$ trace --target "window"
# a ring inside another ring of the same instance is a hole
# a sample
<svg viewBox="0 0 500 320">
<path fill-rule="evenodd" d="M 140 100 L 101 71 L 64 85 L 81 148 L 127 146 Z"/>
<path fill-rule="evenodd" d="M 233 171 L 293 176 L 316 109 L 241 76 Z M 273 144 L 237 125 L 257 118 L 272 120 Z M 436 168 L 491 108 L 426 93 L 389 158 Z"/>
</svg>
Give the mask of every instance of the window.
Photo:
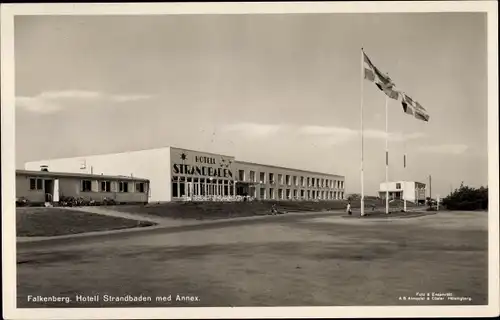
<svg viewBox="0 0 500 320">
<path fill-rule="evenodd" d="M 119 192 L 128 192 L 128 182 L 119 182 Z"/>
<path fill-rule="evenodd" d="M 300 192 L 300 196 L 303 198 L 305 195 L 305 190 L 301 190 Z"/>
<path fill-rule="evenodd" d="M 110 192 L 111 190 L 111 185 L 110 181 L 101 181 L 100 185 L 101 185 L 100 191 L 103 192 Z"/>
<path fill-rule="evenodd" d="M 283 184 L 283 175 L 282 174 L 278 174 L 278 182 L 279 184 Z"/>
<path fill-rule="evenodd" d="M 92 191 L 92 185 L 91 180 L 82 180 L 81 183 L 81 191 L 84 192 L 88 192 Z"/>
<path fill-rule="evenodd" d="M 286 175 L 285 177 L 286 183 L 286 185 L 291 185 L 290 175 Z"/>
<path fill-rule="evenodd" d="M 177 198 L 178 196 L 178 177 L 173 177 L 172 186 L 172 196 L 173 198 Z"/>
<path fill-rule="evenodd" d="M 265 190 L 264 188 L 260 188 L 260 199 L 264 199 L 266 198 L 265 195 Z"/>
<path fill-rule="evenodd" d="M 303 188 L 305 185 L 304 177 L 302 175 L 300 178 L 300 184 Z"/>
<path fill-rule="evenodd" d="M 286 189 L 286 198 L 289 199 L 291 198 L 291 190 L 290 189 Z"/>
<path fill-rule="evenodd" d="M 259 180 L 260 178 L 260 183 L 264 183 L 266 182 L 265 179 L 265 172 L 260 172 L 260 176 Z"/>
<path fill-rule="evenodd" d="M 251 182 L 256 182 L 256 178 L 255 171 L 250 171 L 250 178 Z"/>
<path fill-rule="evenodd" d="M 271 188 L 269 190 L 269 199 L 274 199 L 274 190 L 275 189 Z"/>
<path fill-rule="evenodd" d="M 136 192 L 144 193 L 145 191 L 145 183 L 143 182 L 138 182 L 140 183 L 136 183 Z"/>
<path fill-rule="evenodd" d="M 269 183 L 273 184 L 275 183 L 274 179 L 274 175 L 273 173 L 269 173 Z"/>
<path fill-rule="evenodd" d="M 244 170 L 239 170 L 238 173 L 238 180 L 243 181 L 245 180 L 245 174 Z"/>
<path fill-rule="evenodd" d="M 311 178 L 307 177 L 307 187 L 310 187 L 311 185 L 310 179 Z"/>
<path fill-rule="evenodd" d="M 30 190 L 43 190 L 43 179 L 31 178 L 30 179 Z"/>
<path fill-rule="evenodd" d="M 278 189 L 278 197 L 279 199 L 283 199 L 283 189 Z"/>
<path fill-rule="evenodd" d="M 298 177 L 297 176 L 293 176 L 293 185 L 298 186 L 299 185 L 298 182 Z"/>
<path fill-rule="evenodd" d="M 401 189 L 401 183 L 396 183 L 396 189 Z"/>
<path fill-rule="evenodd" d="M 298 194 L 298 190 L 295 189 L 293 192 L 293 197 L 296 198 L 297 198 Z"/>
</svg>

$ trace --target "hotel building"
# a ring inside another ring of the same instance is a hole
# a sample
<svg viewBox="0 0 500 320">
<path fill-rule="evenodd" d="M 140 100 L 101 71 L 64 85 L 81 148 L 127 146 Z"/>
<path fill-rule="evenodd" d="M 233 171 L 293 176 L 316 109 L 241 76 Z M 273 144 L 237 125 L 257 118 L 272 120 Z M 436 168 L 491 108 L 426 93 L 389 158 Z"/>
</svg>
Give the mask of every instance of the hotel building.
<svg viewBox="0 0 500 320">
<path fill-rule="evenodd" d="M 249 196 L 259 200 L 339 200 L 345 198 L 345 177 L 338 175 L 239 161 L 232 156 L 196 151 L 172 147 L 118 153 L 44 160 L 25 163 L 25 170 L 39 170 L 41 166 L 46 166 L 51 171 L 74 173 L 100 174 L 119 176 L 140 177 L 149 180 L 149 202 L 166 202 L 186 199 L 195 197 L 199 198 L 214 196 L 226 197 L 239 196 Z"/>
</svg>

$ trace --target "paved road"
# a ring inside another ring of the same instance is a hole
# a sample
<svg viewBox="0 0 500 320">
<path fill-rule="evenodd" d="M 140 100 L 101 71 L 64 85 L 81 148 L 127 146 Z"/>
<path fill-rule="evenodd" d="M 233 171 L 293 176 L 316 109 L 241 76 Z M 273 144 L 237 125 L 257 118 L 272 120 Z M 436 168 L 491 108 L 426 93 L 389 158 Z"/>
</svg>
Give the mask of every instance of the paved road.
<svg viewBox="0 0 500 320">
<path fill-rule="evenodd" d="M 54 306 L 63 307 L 132 306 L 133 302 L 104 302 L 105 296 L 134 297 L 142 296 L 153 298 L 145 306 L 283 306 L 435 304 L 481 304 L 487 302 L 487 224 L 486 213 L 463 213 L 445 213 L 413 219 L 393 219 L 373 220 L 340 218 L 341 213 L 326 215 L 286 215 L 257 220 L 227 221 L 209 226 L 185 226 L 175 232 L 159 230 L 151 233 L 131 234 L 113 238 L 62 243 L 52 246 L 18 247 L 18 307 L 35 307 Z M 456 301 L 447 300 L 413 301 L 398 299 L 413 296 L 418 292 L 437 292 L 468 300 Z M 69 303 L 36 303 L 27 301 L 29 295 L 68 297 Z M 98 302 L 84 302 L 75 300 L 80 296 L 100 296 Z M 198 301 L 175 301 L 176 295 L 198 297 Z M 173 295 L 174 301 L 156 301 L 157 297 L 166 297 Z"/>
</svg>

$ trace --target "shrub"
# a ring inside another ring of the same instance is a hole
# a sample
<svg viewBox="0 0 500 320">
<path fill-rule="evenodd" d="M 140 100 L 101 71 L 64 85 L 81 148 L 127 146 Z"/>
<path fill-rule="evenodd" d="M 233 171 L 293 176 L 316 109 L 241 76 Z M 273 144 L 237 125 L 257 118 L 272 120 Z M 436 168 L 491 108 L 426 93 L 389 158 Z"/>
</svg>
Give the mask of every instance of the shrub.
<svg viewBox="0 0 500 320">
<path fill-rule="evenodd" d="M 488 187 L 473 188 L 466 186 L 462 183 L 459 189 L 455 189 L 451 194 L 444 198 L 442 203 L 447 209 L 452 210 L 484 210 L 488 209 Z"/>
</svg>

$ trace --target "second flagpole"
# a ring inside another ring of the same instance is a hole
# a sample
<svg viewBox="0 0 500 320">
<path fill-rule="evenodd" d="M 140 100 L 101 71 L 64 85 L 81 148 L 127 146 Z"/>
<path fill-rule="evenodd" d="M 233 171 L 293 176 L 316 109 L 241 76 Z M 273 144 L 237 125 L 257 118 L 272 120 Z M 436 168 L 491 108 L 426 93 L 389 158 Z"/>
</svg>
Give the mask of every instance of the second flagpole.
<svg viewBox="0 0 500 320">
<path fill-rule="evenodd" d="M 407 144 L 406 137 L 404 137 L 404 181 L 405 179 L 404 184 L 403 194 L 404 200 L 404 207 L 403 211 L 406 212 L 407 210 L 407 188 L 407 179 L 408 179 L 406 166 L 407 164 L 407 157 L 406 146 Z"/>
<path fill-rule="evenodd" d="M 386 116 L 385 137 L 386 160 L 385 176 L 386 196 L 386 214 L 389 214 L 389 195 L 388 174 L 388 164 L 389 160 L 388 141 L 388 97 L 386 94 L 385 99 L 385 112 Z"/>
</svg>

